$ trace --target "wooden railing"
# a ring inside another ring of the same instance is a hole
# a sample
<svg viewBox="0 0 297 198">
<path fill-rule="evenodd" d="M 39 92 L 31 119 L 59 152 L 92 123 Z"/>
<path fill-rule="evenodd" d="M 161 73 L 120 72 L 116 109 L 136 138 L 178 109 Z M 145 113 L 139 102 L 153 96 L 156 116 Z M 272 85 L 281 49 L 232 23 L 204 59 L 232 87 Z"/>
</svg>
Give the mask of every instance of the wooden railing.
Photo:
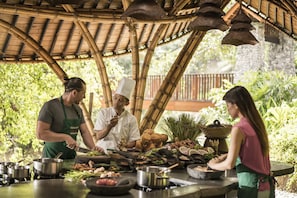
<svg viewBox="0 0 297 198">
<path fill-rule="evenodd" d="M 223 84 L 223 80 L 227 80 L 233 83 L 234 77 L 234 73 L 225 73 L 223 74 L 185 74 L 177 85 L 175 91 L 171 97 L 171 101 L 200 101 L 202 102 L 211 100 L 207 97 L 209 92 L 212 88 L 220 88 Z M 165 78 L 165 75 L 149 75 L 147 79 L 147 84 L 144 98 L 147 100 L 152 100 L 156 94 L 161 84 Z"/>
</svg>

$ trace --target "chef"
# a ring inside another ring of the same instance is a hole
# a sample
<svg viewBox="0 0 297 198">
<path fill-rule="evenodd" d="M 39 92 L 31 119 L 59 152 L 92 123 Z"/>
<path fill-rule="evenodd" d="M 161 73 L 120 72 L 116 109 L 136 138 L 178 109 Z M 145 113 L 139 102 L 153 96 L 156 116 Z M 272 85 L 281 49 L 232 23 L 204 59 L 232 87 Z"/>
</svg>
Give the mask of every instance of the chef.
<svg viewBox="0 0 297 198">
<path fill-rule="evenodd" d="M 129 100 L 132 93 L 136 84 L 134 80 L 123 77 L 120 81 L 113 97 L 113 106 L 108 108 L 101 109 L 98 113 L 95 124 L 94 129 L 95 134 L 98 141 L 97 145 L 103 148 L 106 154 L 108 149 L 119 149 L 119 145 L 123 146 L 126 148 L 131 148 L 135 146 L 136 140 L 140 139 L 140 134 L 138 124 L 135 116 L 126 110 L 125 107 L 129 105 Z"/>
</svg>

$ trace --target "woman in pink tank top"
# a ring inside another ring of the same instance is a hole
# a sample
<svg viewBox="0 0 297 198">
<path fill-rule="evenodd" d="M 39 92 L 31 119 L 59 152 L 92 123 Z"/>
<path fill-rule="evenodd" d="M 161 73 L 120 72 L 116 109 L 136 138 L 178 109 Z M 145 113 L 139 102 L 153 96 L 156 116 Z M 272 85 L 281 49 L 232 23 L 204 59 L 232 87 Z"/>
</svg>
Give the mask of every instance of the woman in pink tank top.
<svg viewBox="0 0 297 198">
<path fill-rule="evenodd" d="M 243 86 L 235 86 L 224 95 L 223 99 L 226 103 L 228 112 L 233 119 L 239 118 L 239 122 L 232 127 L 231 134 L 231 140 L 229 150 L 227 154 L 220 156 L 209 161 L 208 166 L 213 169 L 218 170 L 228 170 L 236 167 L 236 169 L 239 187 L 238 192 L 238 198 L 243 198 L 247 197 L 252 198 L 274 198 L 274 178 L 270 174 L 269 143 L 268 137 L 264 123 L 249 92 Z"/>
</svg>

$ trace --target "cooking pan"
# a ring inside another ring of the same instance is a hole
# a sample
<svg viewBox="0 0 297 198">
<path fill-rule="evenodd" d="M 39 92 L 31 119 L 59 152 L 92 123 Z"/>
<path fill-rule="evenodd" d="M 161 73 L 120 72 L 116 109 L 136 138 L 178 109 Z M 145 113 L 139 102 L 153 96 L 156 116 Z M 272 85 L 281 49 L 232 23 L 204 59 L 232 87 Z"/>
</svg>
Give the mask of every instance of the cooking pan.
<svg viewBox="0 0 297 198">
<path fill-rule="evenodd" d="M 63 165 L 63 161 L 62 159 L 52 158 L 43 158 L 39 159 L 34 159 L 33 161 L 33 165 L 34 169 L 38 174 L 42 175 L 46 175 L 50 176 L 53 175 L 57 175 L 61 172 Z"/>
<path fill-rule="evenodd" d="M 15 163 L 13 162 L 0 162 L 0 175 L 5 174 L 9 173 L 8 172 L 8 167 L 11 166 L 15 165 Z"/>
<path fill-rule="evenodd" d="M 171 170 L 166 167 L 154 166 L 148 166 L 146 167 L 137 168 L 137 184 L 142 187 L 157 188 L 161 188 L 165 187 L 169 185 L 169 178 L 168 173 Z"/>
<path fill-rule="evenodd" d="M 21 179 L 30 178 L 30 167 L 29 165 L 25 166 L 20 166 L 17 164 L 13 166 L 9 166 L 8 169 L 8 177 L 14 179 Z"/>
</svg>

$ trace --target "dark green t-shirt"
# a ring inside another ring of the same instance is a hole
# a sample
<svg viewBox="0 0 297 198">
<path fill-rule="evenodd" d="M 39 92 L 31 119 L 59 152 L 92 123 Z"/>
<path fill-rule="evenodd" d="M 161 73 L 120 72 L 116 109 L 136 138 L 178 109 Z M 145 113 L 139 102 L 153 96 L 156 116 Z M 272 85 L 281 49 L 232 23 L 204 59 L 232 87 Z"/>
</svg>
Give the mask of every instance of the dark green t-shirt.
<svg viewBox="0 0 297 198">
<path fill-rule="evenodd" d="M 50 128 L 53 132 L 60 133 L 67 133 L 63 130 L 65 115 L 63 109 L 62 103 L 61 103 L 60 99 L 56 98 L 54 99 L 49 101 L 44 104 L 40 111 L 38 119 L 40 121 L 46 122 L 46 123 L 50 124 Z M 66 147 L 66 143 L 61 141 L 62 142 L 46 142 L 45 145 L 43 152 L 43 157 L 48 157 L 52 158 L 56 156 L 59 152 L 63 152 L 62 159 L 72 159 L 76 156 L 75 151 L 74 151 Z M 78 105 L 76 104 L 75 104 L 71 106 L 65 106 L 65 111 L 67 115 L 67 119 L 73 119 L 78 120 L 74 122 L 77 122 L 76 126 L 78 126 L 83 123 L 85 123 L 85 121 L 83 117 L 82 111 Z M 76 140 L 76 137 L 72 137 L 75 138 Z"/>
</svg>

